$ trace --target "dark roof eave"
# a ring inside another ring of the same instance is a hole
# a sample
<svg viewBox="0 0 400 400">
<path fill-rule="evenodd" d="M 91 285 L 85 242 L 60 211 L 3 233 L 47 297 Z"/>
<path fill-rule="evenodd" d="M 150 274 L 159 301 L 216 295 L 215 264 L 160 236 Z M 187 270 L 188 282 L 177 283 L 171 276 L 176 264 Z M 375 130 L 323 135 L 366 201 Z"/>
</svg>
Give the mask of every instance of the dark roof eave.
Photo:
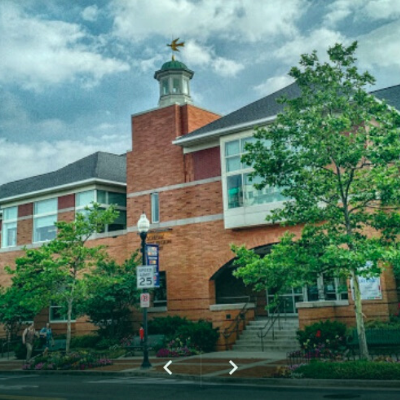
<svg viewBox="0 0 400 400">
<path fill-rule="evenodd" d="M 37 191 L 31 192 L 22 193 L 14 196 L 4 197 L 6 198 L 0 198 L 0 204 L 4 203 L 8 203 L 16 201 L 19 201 L 23 199 L 35 197 L 46 194 L 54 192 L 59 192 L 61 191 L 84 186 L 97 183 L 126 187 L 128 185 L 123 182 L 112 181 L 104 179 L 98 178 L 89 178 L 84 180 L 61 185 L 43 189 Z"/>
<path fill-rule="evenodd" d="M 271 116 L 253 121 L 244 122 L 244 123 L 231 126 L 224 128 L 214 130 L 198 136 L 187 137 L 184 135 L 177 138 L 172 143 L 183 147 L 206 142 L 212 139 L 219 138 L 219 137 L 239 132 L 245 129 L 252 128 L 270 123 L 275 120 L 277 115 Z"/>
</svg>

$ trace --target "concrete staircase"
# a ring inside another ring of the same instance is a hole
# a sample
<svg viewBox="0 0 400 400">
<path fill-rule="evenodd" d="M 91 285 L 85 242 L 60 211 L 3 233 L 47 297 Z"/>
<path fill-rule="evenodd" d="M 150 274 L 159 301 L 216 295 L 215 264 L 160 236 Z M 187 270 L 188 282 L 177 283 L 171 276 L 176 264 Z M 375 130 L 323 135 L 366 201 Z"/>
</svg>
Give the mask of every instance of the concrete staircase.
<svg viewBox="0 0 400 400">
<path fill-rule="evenodd" d="M 271 351 L 280 351 L 287 352 L 299 349 L 299 345 L 296 339 L 296 332 L 298 328 L 298 317 L 286 317 L 286 319 L 282 318 L 279 322 L 275 321 L 274 331 L 275 331 L 274 340 L 272 337 L 272 329 L 263 340 L 264 344 L 264 352 Z M 258 352 L 262 351 L 261 340 L 257 334 L 260 333 L 260 328 L 263 328 L 267 324 L 268 318 L 254 320 L 248 324 L 233 347 L 233 350 L 237 351 Z M 279 323 L 281 329 L 279 329 Z"/>
</svg>

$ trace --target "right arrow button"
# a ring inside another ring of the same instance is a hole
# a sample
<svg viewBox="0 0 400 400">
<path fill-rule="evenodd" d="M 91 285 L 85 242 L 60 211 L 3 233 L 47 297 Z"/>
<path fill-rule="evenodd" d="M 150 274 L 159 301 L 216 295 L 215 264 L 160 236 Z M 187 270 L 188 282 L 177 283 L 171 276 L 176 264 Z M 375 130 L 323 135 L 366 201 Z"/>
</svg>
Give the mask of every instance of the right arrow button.
<svg viewBox="0 0 400 400">
<path fill-rule="evenodd" d="M 231 376 L 238 368 L 238 367 L 231 359 L 229 362 L 233 367 L 233 368 L 229 373 Z"/>
</svg>

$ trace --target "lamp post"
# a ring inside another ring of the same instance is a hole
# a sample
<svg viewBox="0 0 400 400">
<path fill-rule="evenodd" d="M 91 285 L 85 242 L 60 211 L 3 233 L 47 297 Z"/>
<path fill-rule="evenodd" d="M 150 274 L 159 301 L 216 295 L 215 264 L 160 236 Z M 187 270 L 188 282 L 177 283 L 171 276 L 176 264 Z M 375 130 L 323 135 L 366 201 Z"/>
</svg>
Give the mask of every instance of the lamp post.
<svg viewBox="0 0 400 400">
<path fill-rule="evenodd" d="M 138 231 L 140 235 L 141 241 L 142 261 L 142 265 L 146 265 L 146 241 L 147 233 L 150 227 L 150 223 L 145 214 L 144 211 L 141 215 L 137 225 Z M 147 313 L 147 309 L 145 306 L 143 309 L 143 325 L 144 331 L 143 354 L 143 361 L 141 367 L 142 369 L 146 369 L 151 368 L 151 364 L 149 360 L 148 353 L 148 334 Z M 147 293 L 147 289 L 143 289 L 143 293 Z"/>
</svg>

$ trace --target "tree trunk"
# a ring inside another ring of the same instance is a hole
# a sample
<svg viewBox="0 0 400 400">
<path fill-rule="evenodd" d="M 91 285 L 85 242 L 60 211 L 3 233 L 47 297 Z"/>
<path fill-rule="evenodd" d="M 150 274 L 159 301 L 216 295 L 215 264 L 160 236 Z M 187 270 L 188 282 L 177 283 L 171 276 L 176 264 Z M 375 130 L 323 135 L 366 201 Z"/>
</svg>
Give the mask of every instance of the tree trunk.
<svg viewBox="0 0 400 400">
<path fill-rule="evenodd" d="M 351 273 L 351 275 L 353 280 L 355 309 L 357 328 L 357 332 L 359 343 L 360 359 L 370 359 L 366 338 L 364 322 L 363 317 L 362 306 L 361 295 L 358 278 L 354 270 Z"/>
<path fill-rule="evenodd" d="M 68 354 L 70 349 L 71 335 L 71 325 L 72 313 L 72 309 L 73 301 L 68 299 L 67 321 L 67 327 L 66 346 L 66 354 Z"/>
</svg>

